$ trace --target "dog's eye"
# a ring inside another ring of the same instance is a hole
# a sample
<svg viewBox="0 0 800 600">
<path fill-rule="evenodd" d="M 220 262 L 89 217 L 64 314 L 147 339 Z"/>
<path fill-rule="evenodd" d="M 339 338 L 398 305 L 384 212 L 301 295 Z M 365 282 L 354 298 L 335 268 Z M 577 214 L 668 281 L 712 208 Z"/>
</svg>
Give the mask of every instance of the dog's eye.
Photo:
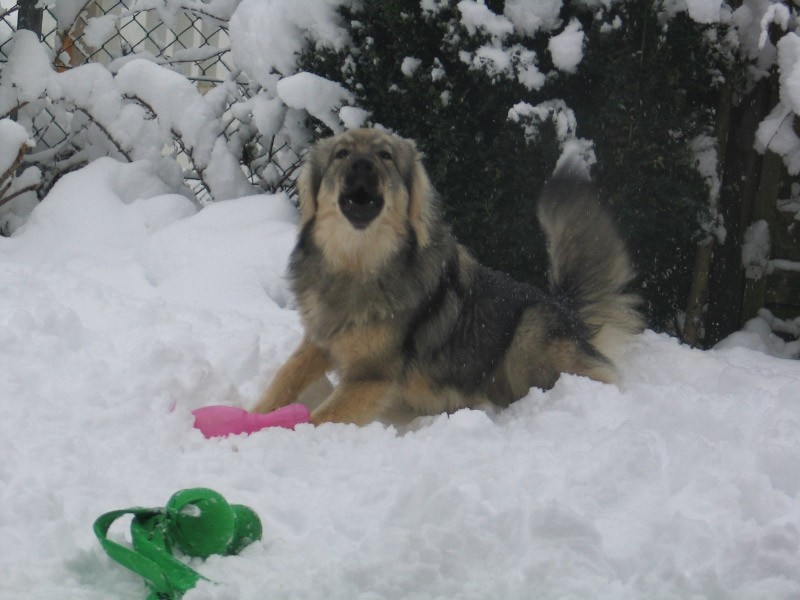
<svg viewBox="0 0 800 600">
<path fill-rule="evenodd" d="M 377 156 L 383 160 L 392 160 L 392 155 L 389 151 L 385 150 L 382 150 L 377 152 Z"/>
<path fill-rule="evenodd" d="M 343 159 L 347 157 L 350 153 L 348 149 L 340 149 L 334 155 L 336 159 Z"/>
</svg>

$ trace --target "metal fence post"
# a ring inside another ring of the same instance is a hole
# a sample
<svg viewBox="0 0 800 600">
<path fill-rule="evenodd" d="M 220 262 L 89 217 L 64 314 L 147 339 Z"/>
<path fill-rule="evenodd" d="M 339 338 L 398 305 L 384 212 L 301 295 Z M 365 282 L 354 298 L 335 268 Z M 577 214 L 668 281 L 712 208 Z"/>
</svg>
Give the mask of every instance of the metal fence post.
<svg viewBox="0 0 800 600">
<path fill-rule="evenodd" d="M 41 39 L 42 31 L 42 27 L 43 9 L 36 7 L 38 0 L 18 0 L 19 9 L 18 13 L 17 28 L 29 30 L 35 32 Z"/>
</svg>

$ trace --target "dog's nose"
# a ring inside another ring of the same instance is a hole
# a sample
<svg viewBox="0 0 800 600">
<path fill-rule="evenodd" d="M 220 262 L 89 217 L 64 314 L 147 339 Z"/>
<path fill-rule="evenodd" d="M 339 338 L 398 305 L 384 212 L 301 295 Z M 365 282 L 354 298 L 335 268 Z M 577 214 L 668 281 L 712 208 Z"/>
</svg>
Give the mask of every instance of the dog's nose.
<svg viewBox="0 0 800 600">
<path fill-rule="evenodd" d="M 363 156 L 356 156 L 353 160 L 350 166 L 350 171 L 353 175 L 360 176 L 366 176 L 372 174 L 374 170 L 373 162 Z"/>
<path fill-rule="evenodd" d="M 373 160 L 369 156 L 357 154 L 351 158 L 345 177 L 345 187 L 349 189 L 355 189 L 360 188 L 373 189 L 377 187 L 378 183 L 378 173 Z"/>
</svg>

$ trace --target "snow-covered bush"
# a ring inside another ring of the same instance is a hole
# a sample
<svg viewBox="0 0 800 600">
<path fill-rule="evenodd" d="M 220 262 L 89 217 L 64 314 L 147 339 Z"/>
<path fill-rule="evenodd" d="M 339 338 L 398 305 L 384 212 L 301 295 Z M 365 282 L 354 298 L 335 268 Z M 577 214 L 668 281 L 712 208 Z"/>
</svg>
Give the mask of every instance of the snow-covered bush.
<svg viewBox="0 0 800 600">
<path fill-rule="evenodd" d="M 308 119 L 314 116 L 332 130 L 363 121 L 363 110 L 341 107 L 352 102 L 351 94 L 336 84 L 310 74 L 285 72 L 294 77 L 265 76 L 263 64 L 281 53 L 286 43 L 302 43 L 289 29 L 275 29 L 274 47 L 263 53 L 252 46 L 263 33 L 244 5 L 233 19 L 239 0 L 168 0 L 164 2 L 53 0 L 44 3 L 48 8 L 47 16 L 55 20 L 56 35 L 41 42 L 33 32 L 18 30 L 3 48 L 3 65 L 0 74 L 0 117 L 13 119 L 33 142 L 8 178 L 16 182 L 8 189 L 0 215 L 5 232 L 13 231 L 25 217 L 39 197 L 43 196 L 60 176 L 105 155 L 127 162 L 144 160 L 169 187 L 202 203 L 267 191 L 290 189 L 302 154 L 312 139 Z M 20 147 L 14 137 L 0 140 L 6 152 L 17 155 Z M 216 66 L 213 79 L 206 76 L 209 62 Z M 237 42 L 233 44 L 228 33 L 229 21 Z M 22 168 L 28 166 L 37 168 L 23 177 Z"/>
</svg>

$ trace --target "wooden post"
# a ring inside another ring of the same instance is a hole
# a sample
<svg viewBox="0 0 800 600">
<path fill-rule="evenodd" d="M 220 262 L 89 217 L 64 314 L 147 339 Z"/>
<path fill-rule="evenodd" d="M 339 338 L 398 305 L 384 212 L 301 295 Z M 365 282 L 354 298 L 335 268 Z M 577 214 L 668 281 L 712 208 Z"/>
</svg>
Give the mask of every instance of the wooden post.
<svg viewBox="0 0 800 600">
<path fill-rule="evenodd" d="M 767 150 L 762 161 L 758 188 L 756 194 L 753 212 L 752 221 L 766 220 L 769 226 L 771 247 L 775 249 L 772 240 L 776 224 L 776 208 L 783 168 L 782 158 L 774 152 Z M 767 292 L 767 273 L 763 272 L 759 278 L 746 278 L 743 296 L 742 323 L 756 316 L 759 309 L 764 306 Z"/>
<path fill-rule="evenodd" d="M 766 117 L 774 103 L 775 83 L 770 77 L 758 82 L 752 92 L 742 99 L 733 112 L 726 164 L 722 181 L 719 209 L 723 219 L 726 232 L 725 242 L 716 246 L 710 270 L 709 292 L 704 343 L 711 346 L 740 328 L 744 322 L 743 304 L 745 292 L 745 279 L 742 267 L 742 247 L 744 232 L 754 220 L 754 208 L 763 170 L 764 155 L 758 153 L 754 147 L 756 132 L 759 124 Z"/>
<path fill-rule="evenodd" d="M 710 271 L 714 254 L 715 240 L 713 233 L 709 233 L 698 245 L 696 253 L 690 292 L 687 303 L 686 316 L 682 334 L 683 341 L 693 346 L 698 346 L 704 336 L 705 310 L 709 292 Z M 717 152 L 717 163 L 716 167 L 719 180 L 722 181 L 725 170 L 729 136 L 731 127 L 731 117 L 733 97 L 733 76 L 729 74 L 721 91 L 715 127 L 715 133 Z M 712 217 L 716 217 L 719 209 L 719 197 L 711 197 L 709 207 Z"/>
</svg>

